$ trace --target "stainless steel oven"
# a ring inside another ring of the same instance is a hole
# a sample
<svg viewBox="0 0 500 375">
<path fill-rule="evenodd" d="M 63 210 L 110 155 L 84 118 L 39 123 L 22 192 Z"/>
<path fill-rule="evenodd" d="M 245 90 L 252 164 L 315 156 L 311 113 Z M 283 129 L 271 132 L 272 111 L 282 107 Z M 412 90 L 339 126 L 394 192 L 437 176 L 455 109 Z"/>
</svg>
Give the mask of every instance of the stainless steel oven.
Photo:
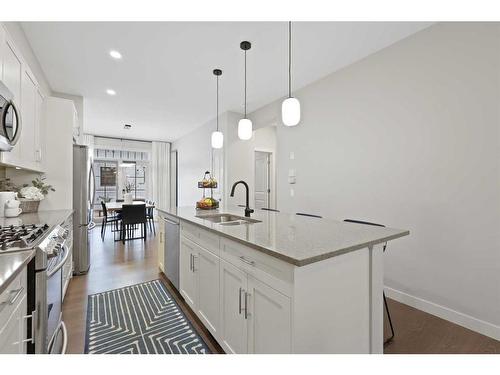
<svg viewBox="0 0 500 375">
<path fill-rule="evenodd" d="M 66 328 L 62 319 L 62 302 L 63 280 L 63 268 L 69 256 L 69 251 L 65 245 L 61 244 L 56 256 L 49 259 L 47 269 L 47 307 L 47 332 L 46 337 L 47 341 L 47 353 L 52 354 L 65 353 L 67 345 L 67 333 Z"/>
</svg>

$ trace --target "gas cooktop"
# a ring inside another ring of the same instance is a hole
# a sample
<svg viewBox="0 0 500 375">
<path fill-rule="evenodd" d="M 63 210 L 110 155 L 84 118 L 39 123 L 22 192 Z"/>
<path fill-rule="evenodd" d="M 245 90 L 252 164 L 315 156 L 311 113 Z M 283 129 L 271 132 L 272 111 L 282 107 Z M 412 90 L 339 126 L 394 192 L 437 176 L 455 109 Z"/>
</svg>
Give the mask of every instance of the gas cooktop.
<svg viewBox="0 0 500 375">
<path fill-rule="evenodd" d="M 0 252 L 11 251 L 16 251 L 33 248 L 34 244 L 46 233 L 49 228 L 48 224 L 38 225 L 33 224 L 31 225 L 20 225 L 16 226 L 12 225 L 8 226 L 0 226 Z"/>
</svg>

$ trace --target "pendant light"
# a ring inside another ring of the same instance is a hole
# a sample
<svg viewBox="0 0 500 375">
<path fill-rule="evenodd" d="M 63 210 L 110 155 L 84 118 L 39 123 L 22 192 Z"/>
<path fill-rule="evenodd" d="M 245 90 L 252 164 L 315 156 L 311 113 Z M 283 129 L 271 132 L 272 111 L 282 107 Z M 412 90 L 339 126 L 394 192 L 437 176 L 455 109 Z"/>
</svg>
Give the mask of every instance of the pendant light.
<svg viewBox="0 0 500 375">
<path fill-rule="evenodd" d="M 223 134 L 219 129 L 219 78 L 222 74 L 222 70 L 218 69 L 213 69 L 213 73 L 216 77 L 216 131 L 212 133 L 211 138 L 211 144 L 213 148 L 218 149 L 222 148 L 223 146 Z"/>
<path fill-rule="evenodd" d="M 291 40 L 291 21 L 289 21 L 288 26 L 288 98 L 283 101 L 282 106 L 282 120 L 284 125 L 289 126 L 293 126 L 297 125 L 300 121 L 300 103 L 297 98 L 292 97 L 291 92 L 292 92 L 291 87 L 291 48 L 292 43 Z"/>
<path fill-rule="evenodd" d="M 244 52 L 244 57 L 245 61 L 244 66 L 245 75 L 244 80 L 244 118 L 239 120 L 238 127 L 238 137 L 242 140 L 247 140 L 251 139 L 252 135 L 252 123 L 250 119 L 247 119 L 247 67 L 246 56 L 247 50 L 251 49 L 251 43 L 247 41 L 243 41 L 240 43 L 240 47 Z"/>
</svg>

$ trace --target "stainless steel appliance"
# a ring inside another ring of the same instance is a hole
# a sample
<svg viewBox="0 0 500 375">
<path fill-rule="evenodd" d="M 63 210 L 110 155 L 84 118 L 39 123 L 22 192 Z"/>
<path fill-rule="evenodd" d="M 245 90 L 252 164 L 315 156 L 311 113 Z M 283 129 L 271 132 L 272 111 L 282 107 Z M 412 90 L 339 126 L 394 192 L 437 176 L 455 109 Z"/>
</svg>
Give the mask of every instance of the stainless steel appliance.
<svg viewBox="0 0 500 375">
<path fill-rule="evenodd" d="M 90 256 L 88 236 L 90 230 L 92 230 L 95 226 L 92 215 L 92 209 L 94 204 L 95 192 L 95 185 L 92 161 L 88 146 L 73 145 L 73 207 L 74 211 L 73 230 L 74 237 L 73 244 L 74 274 L 78 275 L 87 273 L 90 266 Z"/>
<path fill-rule="evenodd" d="M 68 258 L 69 252 L 65 242 L 69 232 L 60 226 L 50 229 L 48 225 L 34 225 L 25 225 L 0 227 L 0 252 L 15 252 L 35 249 L 35 256 L 28 266 L 28 293 L 27 324 L 30 337 L 26 340 L 28 353 L 65 353 L 67 344 L 67 332 L 62 317 L 62 269 Z"/>
<path fill-rule="evenodd" d="M 169 217 L 160 216 L 164 223 L 164 231 L 165 235 L 164 248 L 164 266 L 165 274 L 175 287 L 179 289 L 180 248 L 180 227 L 178 219 Z"/>
<path fill-rule="evenodd" d="M 0 80 L 0 151 L 11 151 L 13 147 L 17 142 L 21 133 L 21 119 L 20 114 L 13 101 L 13 95 L 5 85 Z"/>
</svg>

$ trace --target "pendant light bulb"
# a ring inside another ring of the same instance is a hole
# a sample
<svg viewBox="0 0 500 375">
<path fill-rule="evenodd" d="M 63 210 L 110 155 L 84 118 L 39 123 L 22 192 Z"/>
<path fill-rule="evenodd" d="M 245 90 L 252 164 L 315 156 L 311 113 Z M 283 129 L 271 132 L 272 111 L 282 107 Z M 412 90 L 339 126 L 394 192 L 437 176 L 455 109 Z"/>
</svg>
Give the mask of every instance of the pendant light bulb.
<svg viewBox="0 0 500 375">
<path fill-rule="evenodd" d="M 297 125 L 300 121 L 301 114 L 300 103 L 297 98 L 292 97 L 291 92 L 292 92 L 291 85 L 292 80 L 291 75 L 291 24 L 291 20 L 288 24 L 288 88 L 288 98 L 283 101 L 282 106 L 282 121 L 285 126 L 293 126 Z"/>
<path fill-rule="evenodd" d="M 293 97 L 289 97 L 283 101 L 282 106 L 282 120 L 284 125 L 289 126 L 293 126 L 297 125 L 300 121 L 300 117 L 301 113 L 300 108 L 300 103 L 298 99 Z"/>
<path fill-rule="evenodd" d="M 223 133 L 219 131 L 214 131 L 211 136 L 211 144 L 214 149 L 219 149 L 223 147 Z"/>
<path fill-rule="evenodd" d="M 240 47 L 244 52 L 244 118 L 239 120 L 238 127 L 238 135 L 239 139 L 244 140 L 248 140 L 252 138 L 253 129 L 252 122 L 247 117 L 247 72 L 246 53 L 251 47 L 251 43 L 247 41 L 243 41 L 240 43 Z"/>
<path fill-rule="evenodd" d="M 216 131 L 213 132 L 211 136 L 211 144 L 212 148 L 217 149 L 219 149 L 223 147 L 223 141 L 224 137 L 222 132 L 220 130 L 219 132 L 218 123 L 218 118 L 219 120 L 218 112 L 219 112 L 218 108 L 219 100 L 218 101 L 219 95 L 219 87 L 218 80 L 220 75 L 222 75 L 222 71 L 219 69 L 215 69 L 214 68 L 213 73 L 216 77 L 216 88 L 217 86 L 216 95 Z"/>
<path fill-rule="evenodd" d="M 239 120 L 238 127 L 238 137 L 242 140 L 248 140 L 252 138 L 252 133 L 253 131 L 252 124 L 251 120 L 247 119 L 248 118 L 244 118 Z"/>
</svg>

